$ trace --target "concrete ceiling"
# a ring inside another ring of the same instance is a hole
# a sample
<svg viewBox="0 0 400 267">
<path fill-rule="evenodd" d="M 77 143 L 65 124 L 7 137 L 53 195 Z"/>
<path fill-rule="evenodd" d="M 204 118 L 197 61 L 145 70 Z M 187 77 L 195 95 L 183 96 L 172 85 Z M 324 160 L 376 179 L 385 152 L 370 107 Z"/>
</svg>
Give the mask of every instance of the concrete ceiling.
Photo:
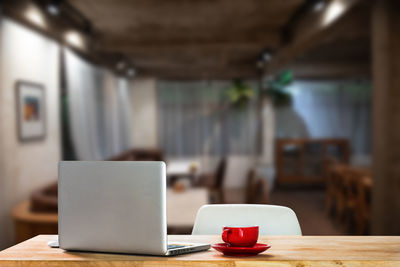
<svg viewBox="0 0 400 267">
<path fill-rule="evenodd" d="M 284 68 L 295 68 L 296 72 L 307 78 L 316 78 L 368 75 L 370 67 L 370 1 L 356 0 L 327 0 L 325 8 L 319 12 L 314 11 L 314 0 L 58 0 L 60 11 L 57 17 L 48 13 L 46 7 L 55 0 L 13 0 L 0 3 L 5 16 L 11 17 L 68 46 L 84 57 L 96 64 L 101 65 L 120 75 L 127 75 L 126 69 L 117 70 L 116 64 L 124 59 L 128 65 L 134 66 L 138 74 L 152 76 L 162 79 L 220 79 L 251 78 L 274 74 Z M 34 3 L 42 10 L 47 24 L 45 28 L 36 25 L 25 16 L 25 12 Z M 340 3 L 344 9 L 339 19 L 328 26 L 321 26 L 321 18 L 326 15 L 333 3 Z M 71 30 L 79 32 L 85 43 L 84 48 L 80 48 L 66 41 L 65 34 Z M 258 70 L 256 62 L 266 48 L 273 52 L 272 60 Z"/>
<path fill-rule="evenodd" d="M 371 73 L 371 23 L 370 19 L 371 15 L 370 11 L 371 9 L 370 3 L 366 2 L 362 2 L 357 8 L 353 10 L 343 17 L 340 22 L 335 25 L 334 33 L 326 38 L 321 40 L 320 43 L 305 53 L 297 57 L 288 67 L 292 69 L 297 77 L 306 78 L 325 78 L 370 77 Z"/>
<path fill-rule="evenodd" d="M 96 43 L 95 48 L 99 54 L 119 53 L 125 55 L 142 75 L 154 75 L 160 78 L 182 79 L 201 78 L 221 78 L 255 77 L 259 74 L 255 63 L 264 48 L 268 48 L 273 50 L 278 48 L 282 41 L 283 30 L 298 9 L 307 1 L 305 0 L 153 0 L 68 0 L 68 3 L 89 20 L 93 27 L 96 37 Z"/>
</svg>

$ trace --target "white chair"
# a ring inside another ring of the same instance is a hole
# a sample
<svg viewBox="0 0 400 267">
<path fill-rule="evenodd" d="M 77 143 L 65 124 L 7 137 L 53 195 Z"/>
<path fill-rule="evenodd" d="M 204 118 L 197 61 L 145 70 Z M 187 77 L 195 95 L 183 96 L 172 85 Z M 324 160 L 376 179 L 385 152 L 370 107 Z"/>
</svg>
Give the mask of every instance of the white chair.
<svg viewBox="0 0 400 267">
<path fill-rule="evenodd" d="M 192 235 L 217 235 L 221 234 L 223 226 L 235 226 L 258 225 L 260 235 L 302 235 L 301 229 L 297 217 L 293 210 L 287 207 L 272 205 L 259 205 L 237 204 L 226 204 L 224 205 L 203 205 L 198 211 L 192 233 Z"/>
</svg>

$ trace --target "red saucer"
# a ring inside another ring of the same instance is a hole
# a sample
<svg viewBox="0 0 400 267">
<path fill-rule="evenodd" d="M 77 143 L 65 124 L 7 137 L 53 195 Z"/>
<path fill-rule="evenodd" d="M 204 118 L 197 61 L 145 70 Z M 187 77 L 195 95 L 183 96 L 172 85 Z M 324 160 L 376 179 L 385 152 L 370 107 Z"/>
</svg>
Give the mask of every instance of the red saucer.
<svg viewBox="0 0 400 267">
<path fill-rule="evenodd" d="M 264 251 L 265 251 L 271 247 L 270 245 L 258 243 L 256 244 L 252 247 L 233 247 L 226 243 L 219 243 L 217 244 L 213 244 L 212 247 L 213 248 L 218 251 L 223 253 L 224 255 L 233 256 L 251 256 L 256 255 Z"/>
</svg>

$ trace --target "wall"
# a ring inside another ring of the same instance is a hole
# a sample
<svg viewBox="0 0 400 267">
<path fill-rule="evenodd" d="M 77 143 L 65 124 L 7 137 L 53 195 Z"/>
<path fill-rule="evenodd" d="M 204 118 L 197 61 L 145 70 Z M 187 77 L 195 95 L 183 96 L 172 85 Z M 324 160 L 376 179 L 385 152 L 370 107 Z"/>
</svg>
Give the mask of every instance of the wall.
<svg viewBox="0 0 400 267">
<path fill-rule="evenodd" d="M 59 104 L 59 77 L 58 73 L 59 53 L 59 46 L 54 42 L 7 19 L 2 19 L 0 29 L 0 152 L 0 250 L 13 243 L 13 228 L 10 214 L 13 206 L 28 197 L 32 190 L 36 189 L 55 180 L 57 173 L 57 163 L 60 158 Z M 16 115 L 15 82 L 20 79 L 43 84 L 45 88 L 47 125 L 45 140 L 24 143 L 20 143 L 17 136 Z"/>
<path fill-rule="evenodd" d="M 373 185 L 372 191 L 371 234 L 376 235 L 400 235 L 400 131 L 400 55 L 400 18 L 398 12 L 400 9 L 400 5 L 399 1 L 383 0 L 385 1 L 374 1 L 372 12 L 372 49 L 373 93 L 373 163 L 372 167 Z"/>
<path fill-rule="evenodd" d="M 130 148 L 132 147 L 132 115 L 131 92 L 131 88 L 132 84 L 130 80 L 123 78 L 117 78 L 117 99 L 119 104 L 117 108 L 120 120 L 124 123 L 120 123 L 119 128 L 120 128 L 119 137 L 121 141 L 119 146 L 123 149 Z"/>
<path fill-rule="evenodd" d="M 258 160 L 258 163 L 256 169 L 260 175 L 268 180 L 268 188 L 270 191 L 273 189 L 275 177 L 274 158 L 275 129 L 275 108 L 273 103 L 271 99 L 265 97 L 263 98 L 261 115 L 262 117 L 262 152 Z"/>
<path fill-rule="evenodd" d="M 132 109 L 132 127 L 133 131 L 132 136 L 132 141 L 133 147 L 140 148 L 158 148 L 157 123 L 157 106 L 156 83 L 156 79 L 152 78 L 138 78 L 133 80 L 132 85 L 131 97 Z"/>
<path fill-rule="evenodd" d="M 275 119 L 274 106 L 272 100 L 269 98 L 263 98 L 261 117 L 262 115 L 262 153 L 260 159 L 260 164 L 267 166 L 272 166 L 274 162 L 274 151 L 275 129 Z"/>
</svg>

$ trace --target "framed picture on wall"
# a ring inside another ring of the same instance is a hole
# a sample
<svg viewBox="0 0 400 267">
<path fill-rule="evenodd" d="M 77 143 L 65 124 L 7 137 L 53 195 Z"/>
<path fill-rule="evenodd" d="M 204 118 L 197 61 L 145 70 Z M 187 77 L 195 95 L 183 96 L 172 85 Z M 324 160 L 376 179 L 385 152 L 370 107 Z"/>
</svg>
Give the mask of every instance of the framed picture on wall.
<svg viewBox="0 0 400 267">
<path fill-rule="evenodd" d="M 16 86 L 17 114 L 17 122 L 19 139 L 21 142 L 45 139 L 46 124 L 45 103 L 45 89 L 43 85 L 25 81 L 17 81 Z"/>
</svg>

